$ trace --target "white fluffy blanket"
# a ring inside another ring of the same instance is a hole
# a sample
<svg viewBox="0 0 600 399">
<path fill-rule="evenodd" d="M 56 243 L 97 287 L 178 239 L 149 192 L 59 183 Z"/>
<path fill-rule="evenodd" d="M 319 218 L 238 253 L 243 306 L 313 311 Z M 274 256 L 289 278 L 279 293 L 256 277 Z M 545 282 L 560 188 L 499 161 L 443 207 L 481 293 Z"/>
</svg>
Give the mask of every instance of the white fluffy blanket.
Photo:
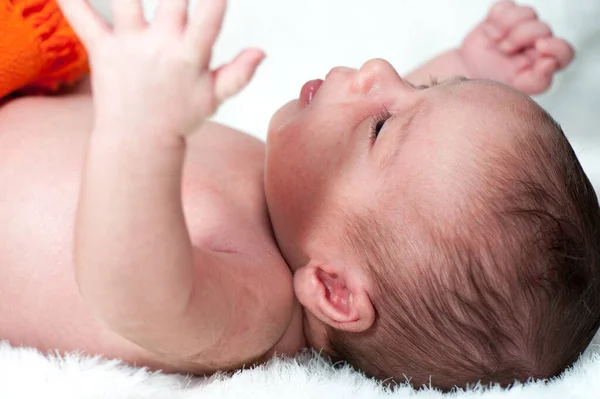
<svg viewBox="0 0 600 399">
<path fill-rule="evenodd" d="M 269 119 L 278 106 L 297 95 L 301 84 L 310 79 L 323 76 L 332 67 L 338 65 L 360 66 L 368 58 L 379 57 L 388 59 L 401 71 L 407 71 L 443 49 L 457 44 L 468 29 L 485 14 L 493 0 L 229 0 L 230 8 L 221 38 L 215 51 L 216 61 L 226 61 L 243 46 L 259 46 L 266 50 L 269 57 L 248 89 L 221 109 L 216 119 L 264 138 Z M 325 362 L 307 355 L 295 360 L 275 360 L 261 368 L 243 371 L 230 377 L 218 377 L 207 380 L 191 380 L 183 377 L 154 374 L 130 368 L 115 362 L 69 356 L 63 358 L 47 357 L 29 349 L 13 349 L 5 344 L 0 344 L 0 398 L 86 398 L 247 398 L 363 398 L 404 397 L 431 398 L 442 397 L 439 392 L 424 390 L 416 393 L 405 387 L 391 393 L 348 369 L 335 370 Z M 600 2 L 596 0 L 522 0 L 535 6 L 542 18 L 549 21 L 556 33 L 571 40 L 578 50 L 578 59 L 570 69 L 558 77 L 552 90 L 538 99 L 563 125 L 593 182 L 600 188 L 600 74 Z M 510 398 L 600 398 L 600 351 L 592 347 L 587 355 L 560 378 L 548 384 L 532 383 L 506 391 L 495 389 L 482 395 L 480 390 L 456 393 L 457 397 Z M 107 15 L 107 0 L 91 0 Z M 157 0 L 145 0 L 149 15 Z"/>
<path fill-rule="evenodd" d="M 170 376 L 129 367 L 114 361 L 78 357 L 74 355 L 63 357 L 45 356 L 31 349 L 14 349 L 6 344 L 0 344 L 0 399 L 25 398 L 66 399 L 155 399 L 161 398 L 182 399 L 254 398 L 269 399 L 353 398 L 360 399 L 399 398 L 432 399 L 447 396 L 437 391 L 426 388 L 416 391 L 409 387 L 398 387 L 394 391 L 386 390 L 373 381 L 348 368 L 336 369 L 310 352 L 295 359 L 275 359 L 262 367 L 241 371 L 229 377 L 220 376 L 204 379 L 191 379 L 180 376 Z M 466 399 L 481 397 L 485 399 L 545 399 L 596 398 L 600 397 L 600 354 L 594 349 L 559 378 L 548 383 L 536 382 L 516 386 L 509 390 L 478 387 L 468 391 L 458 391 L 450 395 Z"/>
</svg>

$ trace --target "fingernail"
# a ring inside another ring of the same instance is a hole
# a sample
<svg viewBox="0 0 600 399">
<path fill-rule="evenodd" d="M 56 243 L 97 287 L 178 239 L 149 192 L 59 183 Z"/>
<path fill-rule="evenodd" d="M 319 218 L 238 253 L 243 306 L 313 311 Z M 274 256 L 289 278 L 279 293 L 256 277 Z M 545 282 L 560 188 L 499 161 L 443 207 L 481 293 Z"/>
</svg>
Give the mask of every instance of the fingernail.
<svg viewBox="0 0 600 399">
<path fill-rule="evenodd" d="M 495 40 L 499 39 L 501 36 L 501 31 L 494 26 L 490 24 L 485 24 L 483 27 L 485 33 L 491 38 Z"/>
</svg>

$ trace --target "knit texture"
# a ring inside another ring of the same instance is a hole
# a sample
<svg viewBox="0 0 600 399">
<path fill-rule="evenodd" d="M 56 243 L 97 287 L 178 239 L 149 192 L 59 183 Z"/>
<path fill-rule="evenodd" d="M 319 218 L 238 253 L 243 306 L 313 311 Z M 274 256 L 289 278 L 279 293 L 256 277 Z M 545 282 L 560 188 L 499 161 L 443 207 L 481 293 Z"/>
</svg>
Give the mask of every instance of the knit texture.
<svg viewBox="0 0 600 399">
<path fill-rule="evenodd" d="M 17 91 L 21 91 L 29 93 L 52 92 L 73 84 L 80 80 L 89 69 L 87 55 L 85 49 L 61 12 L 55 0 L 0 0 L 0 98 Z"/>
</svg>

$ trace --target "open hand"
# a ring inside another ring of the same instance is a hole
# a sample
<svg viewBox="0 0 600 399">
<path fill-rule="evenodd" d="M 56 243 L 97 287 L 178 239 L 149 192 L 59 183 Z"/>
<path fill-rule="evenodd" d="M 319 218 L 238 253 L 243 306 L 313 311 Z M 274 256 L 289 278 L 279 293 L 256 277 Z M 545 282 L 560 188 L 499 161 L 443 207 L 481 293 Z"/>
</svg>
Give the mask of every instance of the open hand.
<svg viewBox="0 0 600 399">
<path fill-rule="evenodd" d="M 546 91 L 551 84 L 554 73 L 566 67 L 574 57 L 574 50 L 567 41 L 553 36 L 551 29 L 544 22 L 540 21 L 532 8 L 518 5 L 508 0 L 502 0 L 492 7 L 486 19 L 467 36 L 460 49 L 462 59 L 471 76 L 475 78 L 492 79 L 509 85 L 528 94 L 536 94 Z"/>
<path fill-rule="evenodd" d="M 110 127 L 119 126 L 121 130 L 144 132 L 183 137 L 191 133 L 217 110 L 218 106 L 228 98 L 236 94 L 247 85 L 265 55 L 259 50 L 244 50 L 230 63 L 215 70 L 210 69 L 212 49 L 220 31 L 226 7 L 226 0 L 202 0 L 192 14 L 188 16 L 188 0 L 161 0 L 153 23 L 148 24 L 144 19 L 140 0 L 112 0 L 114 24 L 110 27 L 93 11 L 86 0 L 58 0 L 63 11 L 89 52 L 92 72 L 92 80 L 97 124 Z"/>
</svg>

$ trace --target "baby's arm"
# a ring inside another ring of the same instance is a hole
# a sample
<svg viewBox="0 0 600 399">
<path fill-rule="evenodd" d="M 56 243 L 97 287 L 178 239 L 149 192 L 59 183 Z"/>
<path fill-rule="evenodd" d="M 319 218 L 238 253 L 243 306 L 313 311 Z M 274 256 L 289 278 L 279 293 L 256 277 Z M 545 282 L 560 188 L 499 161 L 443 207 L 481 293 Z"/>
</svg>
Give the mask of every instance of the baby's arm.
<svg viewBox="0 0 600 399">
<path fill-rule="evenodd" d="M 186 149 L 186 140 L 216 109 L 220 103 L 243 88 L 249 81 L 264 55 L 257 50 L 247 50 L 229 64 L 215 71 L 209 70 L 211 49 L 220 29 L 225 7 L 225 0 L 203 0 L 186 24 L 186 0 L 163 0 L 152 24 L 148 27 L 142 17 L 140 1 L 114 1 L 114 29 L 109 28 L 92 11 L 85 0 L 60 0 L 63 9 L 90 53 L 96 117 L 95 129 L 90 139 L 76 220 L 75 257 L 77 279 L 82 296 L 95 315 L 111 329 L 148 350 L 178 361 L 183 357 L 193 362 L 194 355 L 209 350 L 218 340 L 232 341 L 226 336 L 242 322 L 250 335 L 254 320 L 258 326 L 270 314 L 259 306 L 252 308 L 262 286 L 228 264 L 237 261 L 236 254 L 219 254 L 191 245 L 182 208 L 181 193 L 182 168 Z M 239 312 L 244 300 L 246 313 Z"/>
<path fill-rule="evenodd" d="M 408 81 L 416 85 L 428 84 L 434 78 L 440 81 L 453 76 L 460 75 L 475 79 L 491 79 L 507 84 L 528 94 L 536 94 L 545 91 L 550 85 L 554 74 L 569 64 L 573 58 L 573 49 L 566 41 L 553 36 L 549 27 L 538 18 L 534 10 L 529 7 L 519 6 L 508 0 L 502 0 L 493 6 L 485 20 L 473 29 L 467 36 L 459 48 L 451 50 L 435 58 L 407 76 Z"/>
</svg>

